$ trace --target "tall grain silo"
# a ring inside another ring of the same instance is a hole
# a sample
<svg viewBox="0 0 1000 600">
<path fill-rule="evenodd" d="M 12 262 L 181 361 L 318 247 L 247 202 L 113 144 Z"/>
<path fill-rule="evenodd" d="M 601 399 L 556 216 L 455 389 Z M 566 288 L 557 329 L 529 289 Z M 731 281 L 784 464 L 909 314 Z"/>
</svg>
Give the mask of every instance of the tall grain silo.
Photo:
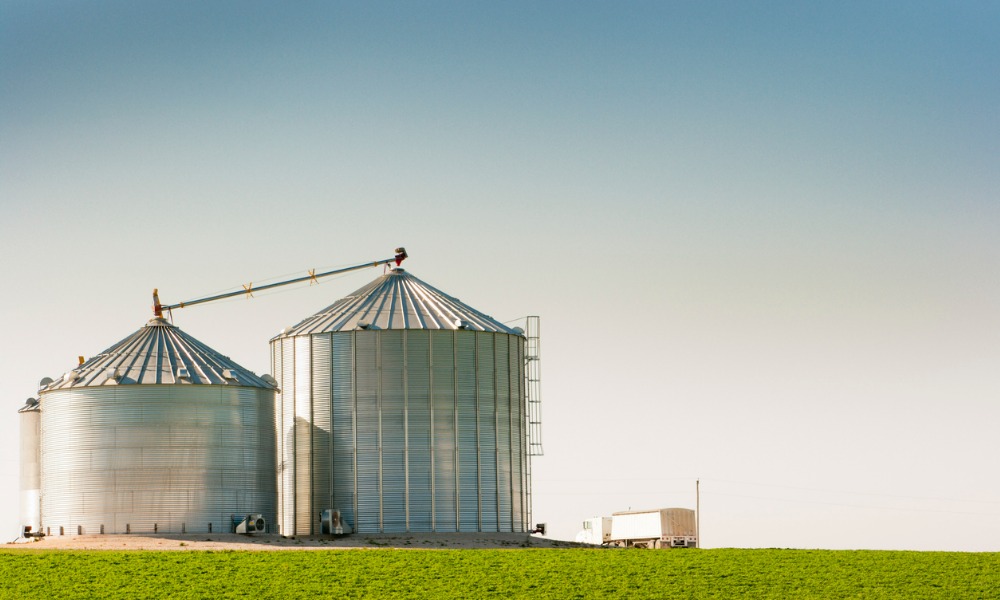
<svg viewBox="0 0 1000 600">
<path fill-rule="evenodd" d="M 276 499 L 274 475 L 274 383 L 268 376 L 259 377 L 160 318 L 154 318 L 138 331 L 39 390 L 41 477 L 41 524 L 48 534 L 230 532 L 234 515 L 261 514 L 269 522 L 274 522 Z"/>
<path fill-rule="evenodd" d="M 279 534 L 304 535 L 322 532 L 319 516 L 326 509 L 340 509 L 342 518 L 359 533 L 431 532 L 527 532 L 530 524 L 530 476 L 525 389 L 525 342 L 523 331 L 506 326 L 398 268 L 271 339 L 272 368 L 280 389 L 276 408 Z"/>
</svg>

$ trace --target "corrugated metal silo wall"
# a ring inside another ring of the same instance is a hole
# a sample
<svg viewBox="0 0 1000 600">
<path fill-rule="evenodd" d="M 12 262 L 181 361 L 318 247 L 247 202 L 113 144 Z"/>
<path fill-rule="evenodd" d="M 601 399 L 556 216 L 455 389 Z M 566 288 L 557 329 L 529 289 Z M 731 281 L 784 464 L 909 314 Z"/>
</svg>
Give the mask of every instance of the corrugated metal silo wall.
<svg viewBox="0 0 1000 600">
<path fill-rule="evenodd" d="M 100 532 L 103 525 L 105 533 L 179 532 L 206 533 L 211 522 L 213 532 L 230 532 L 233 515 L 262 513 L 272 529 L 276 520 L 276 493 L 274 477 L 273 392 L 264 389 L 230 386 L 174 385 L 123 385 L 54 391 L 41 394 L 42 525 L 54 535 L 61 526 L 67 534 Z"/>
<path fill-rule="evenodd" d="M 337 508 L 357 532 L 523 532 L 529 529 L 530 513 L 525 479 L 528 475 L 525 430 L 523 338 L 515 335 L 467 331 L 411 330 L 335 332 L 277 339 L 272 342 L 273 371 L 281 376 L 281 396 L 276 422 L 279 435 L 281 534 L 304 535 L 319 533 L 319 513 L 326 508 Z"/>
</svg>

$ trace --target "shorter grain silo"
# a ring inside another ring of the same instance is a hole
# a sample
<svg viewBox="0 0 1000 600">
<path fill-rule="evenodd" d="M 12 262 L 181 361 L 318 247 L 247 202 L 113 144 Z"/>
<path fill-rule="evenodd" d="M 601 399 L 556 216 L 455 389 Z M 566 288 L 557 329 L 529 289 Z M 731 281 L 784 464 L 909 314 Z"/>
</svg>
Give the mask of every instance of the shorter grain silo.
<svg viewBox="0 0 1000 600">
<path fill-rule="evenodd" d="M 23 532 L 31 534 L 38 533 L 41 527 L 40 514 L 40 412 L 38 400 L 30 397 L 18 412 L 20 423 L 20 487 L 21 491 L 20 504 L 20 525 Z"/>
<path fill-rule="evenodd" d="M 269 524 L 275 521 L 276 494 L 274 476 L 274 404 L 275 388 L 269 376 L 259 377 L 160 318 L 154 318 L 138 331 L 39 390 L 41 477 L 41 525 L 48 535 L 110 533 L 202 533 L 231 531 L 233 517 L 260 513 Z"/>
<path fill-rule="evenodd" d="M 446 532 L 527 532 L 530 524 L 530 476 L 525 389 L 525 336 L 521 330 L 509 327 L 398 268 L 271 339 L 272 368 L 281 388 L 275 414 L 278 439 L 279 534 L 306 535 L 323 532 L 319 514 L 338 509 L 345 523 L 359 533 Z"/>
</svg>

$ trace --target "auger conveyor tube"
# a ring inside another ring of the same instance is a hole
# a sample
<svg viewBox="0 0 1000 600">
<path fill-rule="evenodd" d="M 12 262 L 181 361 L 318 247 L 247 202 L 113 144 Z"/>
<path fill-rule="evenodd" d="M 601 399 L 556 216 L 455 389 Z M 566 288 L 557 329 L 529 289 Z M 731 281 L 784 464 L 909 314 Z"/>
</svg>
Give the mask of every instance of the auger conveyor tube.
<svg viewBox="0 0 1000 600">
<path fill-rule="evenodd" d="M 161 317 L 164 310 L 169 311 L 176 308 L 182 308 L 241 295 L 248 295 L 253 292 L 262 291 L 286 285 L 307 281 L 316 280 L 320 278 L 367 268 L 393 263 L 399 266 L 408 256 L 404 248 L 400 247 L 396 249 L 395 257 L 329 271 L 317 274 L 310 272 L 308 275 L 284 281 L 253 287 L 252 283 L 245 285 L 243 290 L 235 291 L 168 305 L 160 305 L 158 298 L 158 291 L 154 289 L 154 313 L 157 317 Z"/>
</svg>

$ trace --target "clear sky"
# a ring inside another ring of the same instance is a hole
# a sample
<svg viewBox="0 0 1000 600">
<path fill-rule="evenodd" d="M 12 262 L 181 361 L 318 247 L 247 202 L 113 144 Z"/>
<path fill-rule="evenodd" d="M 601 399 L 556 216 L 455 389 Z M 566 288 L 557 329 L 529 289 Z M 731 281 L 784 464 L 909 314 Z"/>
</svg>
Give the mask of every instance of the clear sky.
<svg viewBox="0 0 1000 600">
<path fill-rule="evenodd" d="M 695 505 L 695 480 L 701 478 L 702 535 L 705 546 L 1000 550 L 1000 314 L 1000 5 L 994 2 L 330 2 L 92 3 L 0 0 L 0 391 L 7 417 L 0 420 L 0 536 L 17 536 L 18 410 L 43 376 L 57 376 L 136 330 L 149 318 L 152 287 L 171 303 L 283 275 L 389 257 L 397 244 L 407 246 L 411 273 L 502 321 L 541 314 L 545 456 L 534 461 L 534 514 L 557 538 L 572 539 L 584 518 L 629 509 Z M 375 269 L 321 284 L 175 312 L 183 330 L 259 373 L 268 372 L 268 338 L 380 275 Z"/>
</svg>

